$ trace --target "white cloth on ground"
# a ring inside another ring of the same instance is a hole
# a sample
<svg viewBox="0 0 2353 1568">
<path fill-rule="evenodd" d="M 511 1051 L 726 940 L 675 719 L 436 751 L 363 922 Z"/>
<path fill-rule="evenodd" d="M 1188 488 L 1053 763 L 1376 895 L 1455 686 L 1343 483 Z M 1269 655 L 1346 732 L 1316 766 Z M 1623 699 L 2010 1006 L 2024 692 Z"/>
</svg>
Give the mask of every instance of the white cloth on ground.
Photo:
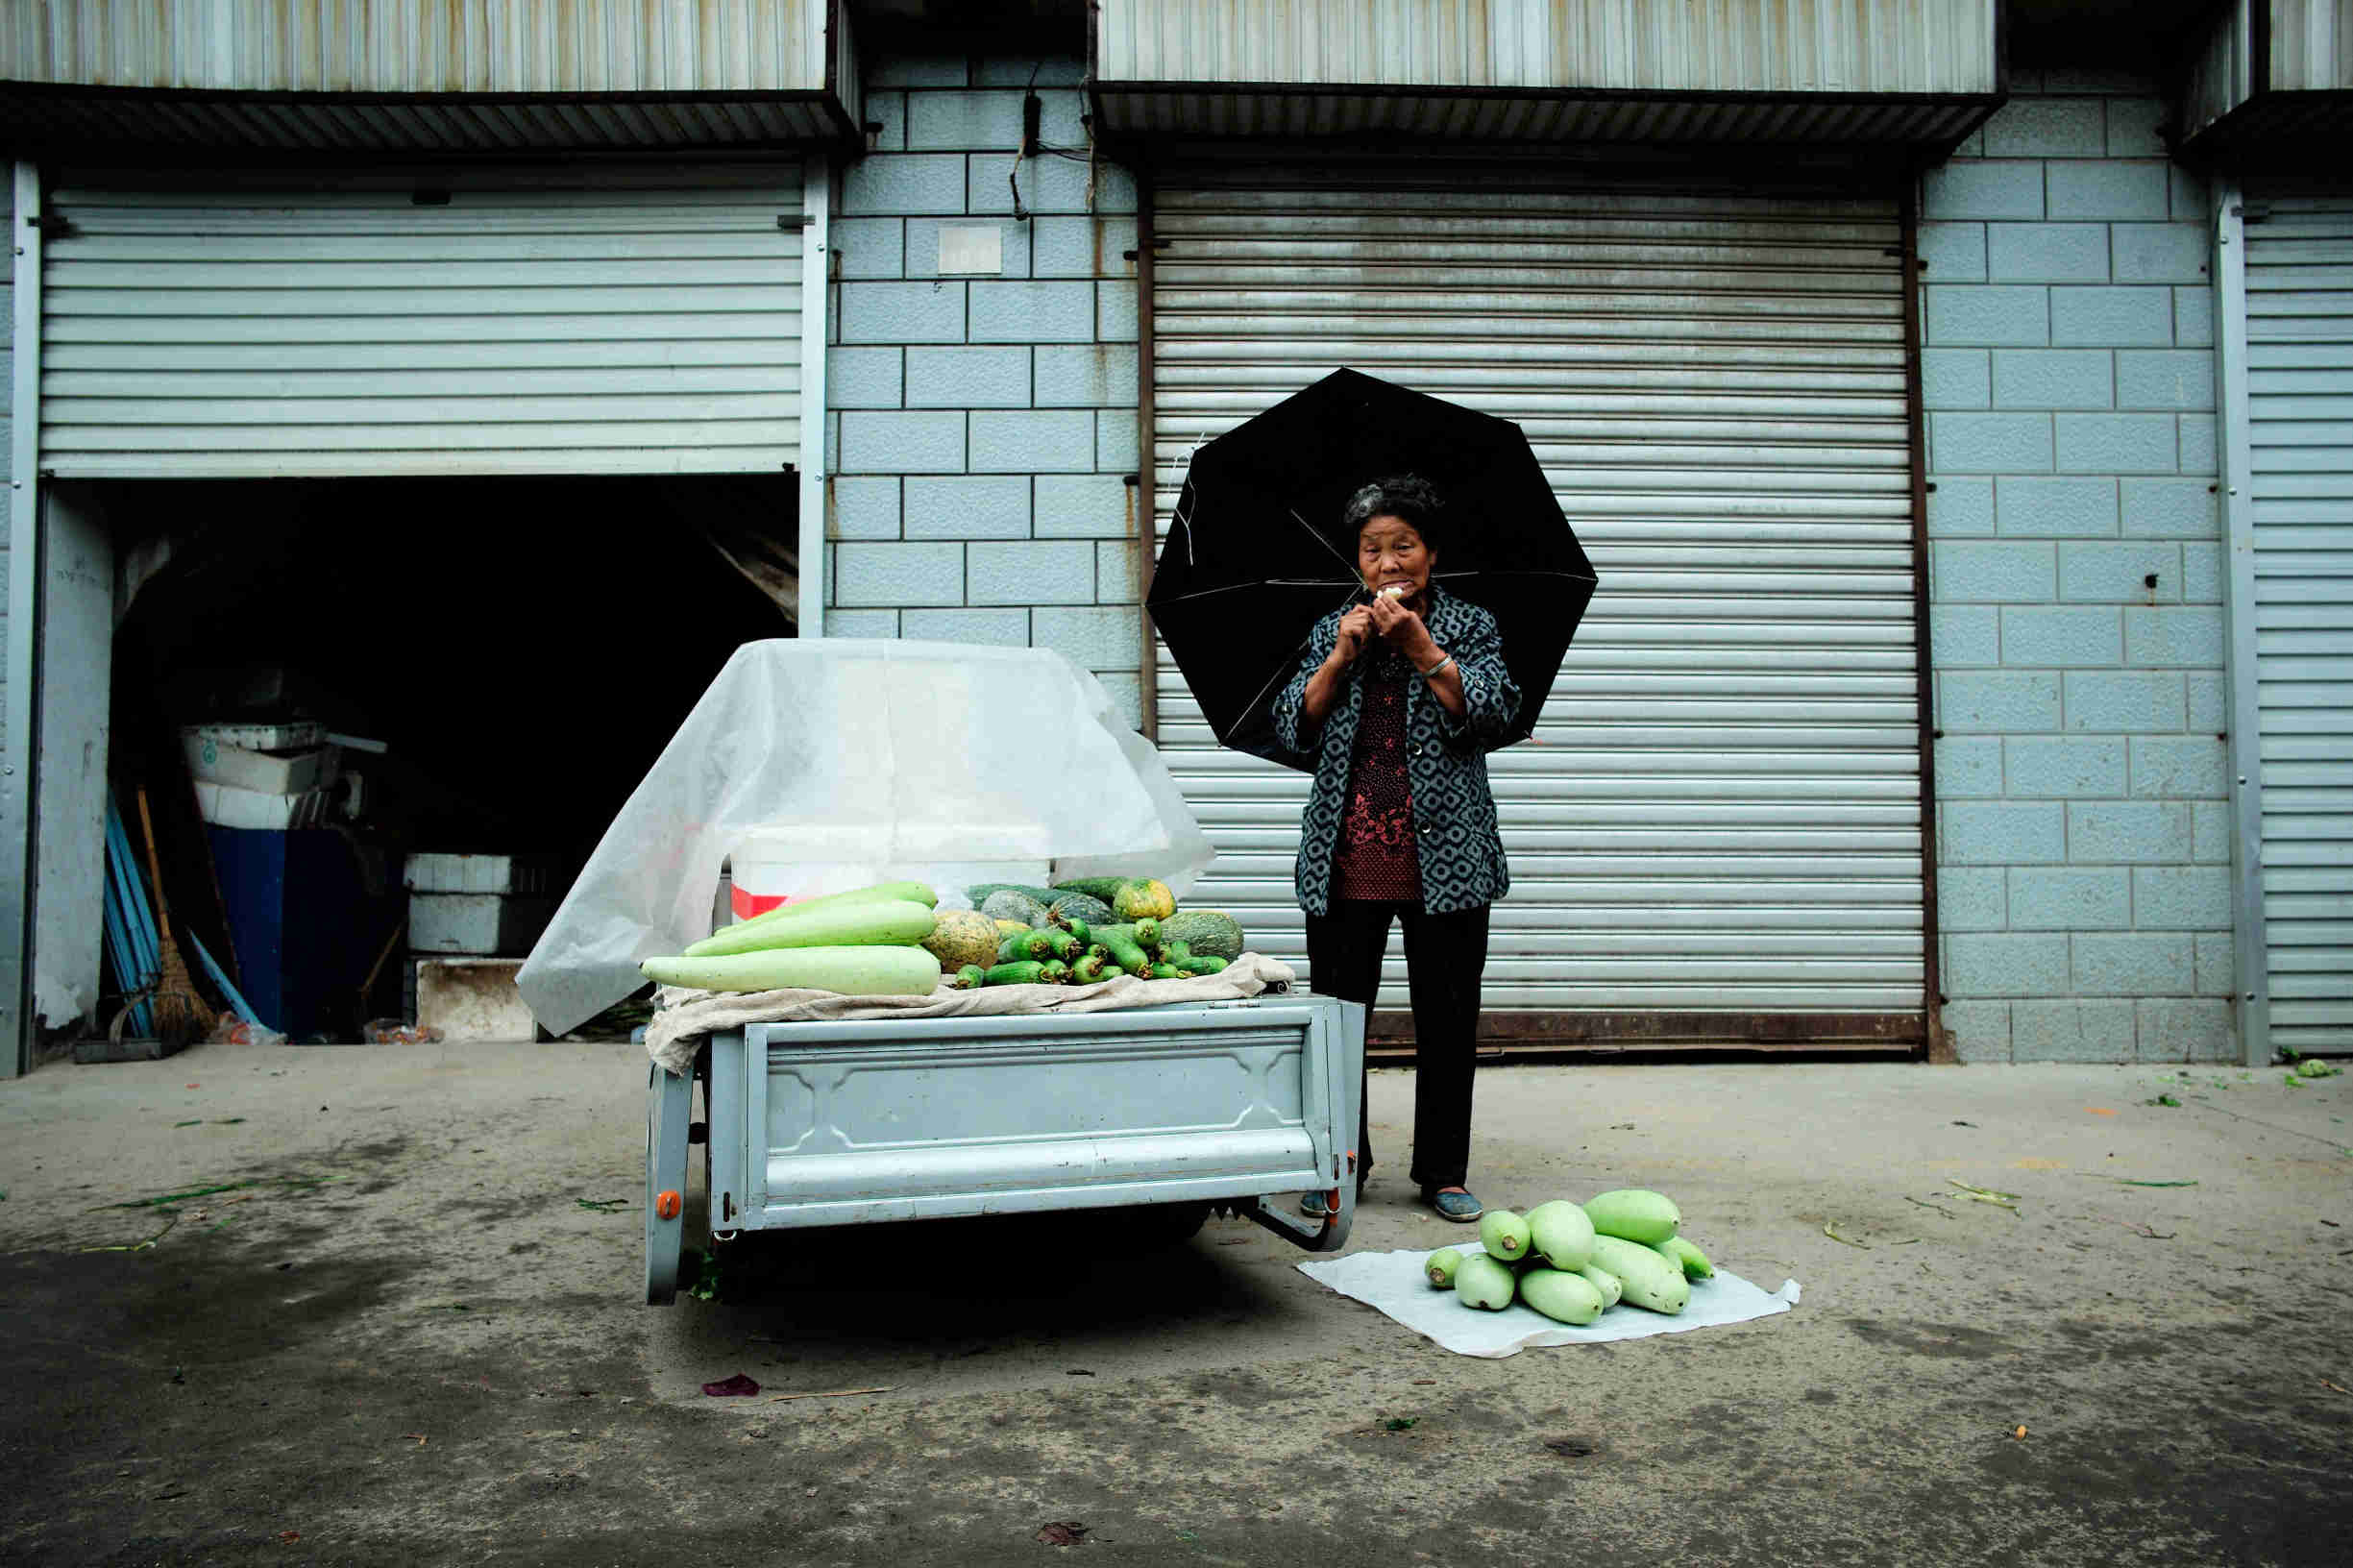
<svg viewBox="0 0 2353 1568">
<path fill-rule="evenodd" d="M 1719 1268 L 1712 1279 L 1691 1281 L 1690 1303 L 1681 1314 L 1666 1315 L 1625 1305 L 1610 1309 L 1590 1325 L 1580 1327 L 1552 1320 L 1518 1300 L 1500 1312 L 1467 1307 L 1449 1289 L 1432 1288 L 1425 1273 L 1429 1250 L 1352 1254 L 1296 1264 L 1301 1272 L 1346 1296 L 1360 1301 L 1457 1354 L 1492 1359 L 1509 1357 L 1528 1347 L 1605 1342 L 1736 1323 L 1787 1311 L 1801 1299 L 1801 1286 L 1790 1279 L 1775 1293 Z M 1474 1241 L 1458 1246 L 1466 1255 L 1484 1251 Z"/>
</svg>

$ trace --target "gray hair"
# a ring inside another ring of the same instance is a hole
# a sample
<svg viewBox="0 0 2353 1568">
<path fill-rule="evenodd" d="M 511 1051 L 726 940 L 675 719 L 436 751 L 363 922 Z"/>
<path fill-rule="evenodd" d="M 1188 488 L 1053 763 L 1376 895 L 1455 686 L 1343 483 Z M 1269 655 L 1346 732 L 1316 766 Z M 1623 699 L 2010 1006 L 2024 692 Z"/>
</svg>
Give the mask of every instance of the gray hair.
<svg viewBox="0 0 2353 1568">
<path fill-rule="evenodd" d="M 1418 475 L 1409 473 L 1379 478 L 1361 487 L 1351 496 L 1344 510 L 1344 524 L 1351 533 L 1360 533 L 1366 523 L 1378 516 L 1394 516 L 1413 527 L 1430 548 L 1435 551 L 1442 542 L 1440 517 L 1445 505 L 1434 486 Z"/>
</svg>

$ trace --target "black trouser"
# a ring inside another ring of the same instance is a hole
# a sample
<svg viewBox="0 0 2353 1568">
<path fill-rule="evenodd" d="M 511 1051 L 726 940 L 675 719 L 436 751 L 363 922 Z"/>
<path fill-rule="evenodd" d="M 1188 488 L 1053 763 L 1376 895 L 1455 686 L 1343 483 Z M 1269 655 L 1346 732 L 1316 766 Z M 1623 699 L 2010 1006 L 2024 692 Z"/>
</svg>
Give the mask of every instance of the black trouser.
<svg viewBox="0 0 2353 1568">
<path fill-rule="evenodd" d="M 1335 899 L 1331 915 L 1305 918 L 1310 977 L 1315 991 L 1368 1007 L 1375 1001 L 1391 919 L 1402 919 L 1411 1008 L 1416 1033 L 1416 1072 L 1411 1181 L 1426 1190 L 1466 1184 L 1481 986 L 1488 938 L 1489 905 L 1440 915 L 1426 914 L 1419 903 Z M 1357 1149 L 1360 1183 L 1373 1164 L 1368 1104 L 1360 1126 Z"/>
</svg>

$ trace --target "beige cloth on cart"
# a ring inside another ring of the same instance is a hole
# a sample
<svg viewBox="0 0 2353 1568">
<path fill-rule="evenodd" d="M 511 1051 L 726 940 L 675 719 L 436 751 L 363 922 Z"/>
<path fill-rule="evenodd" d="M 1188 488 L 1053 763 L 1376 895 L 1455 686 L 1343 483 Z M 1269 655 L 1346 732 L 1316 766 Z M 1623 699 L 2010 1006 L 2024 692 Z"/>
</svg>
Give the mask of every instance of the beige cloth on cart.
<svg viewBox="0 0 2353 1568">
<path fill-rule="evenodd" d="M 1090 986 L 1015 985 L 958 991 L 945 985 L 928 996 L 849 996 L 819 990 L 789 989 L 751 992 L 722 992 L 663 986 L 656 994 L 659 1009 L 647 1026 L 646 1046 L 652 1060 L 674 1075 L 688 1072 L 704 1036 L 758 1023 L 883 1018 L 905 1019 L 1028 1014 L 1097 1012 L 1172 1004 L 1235 1000 L 1256 996 L 1272 986 L 1295 984 L 1295 971 L 1281 962 L 1246 951 L 1217 973 L 1180 980 L 1142 980 L 1129 975 Z"/>
</svg>

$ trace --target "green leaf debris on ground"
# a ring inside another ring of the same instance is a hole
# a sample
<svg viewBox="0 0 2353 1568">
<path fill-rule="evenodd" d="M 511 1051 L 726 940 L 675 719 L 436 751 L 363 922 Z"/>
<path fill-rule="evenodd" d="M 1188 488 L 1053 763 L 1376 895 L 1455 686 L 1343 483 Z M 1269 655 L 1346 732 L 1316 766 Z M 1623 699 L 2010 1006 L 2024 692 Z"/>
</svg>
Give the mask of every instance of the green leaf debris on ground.
<svg viewBox="0 0 2353 1568">
<path fill-rule="evenodd" d="M 2145 1102 L 2148 1105 L 2179 1108 L 2183 1102 L 2175 1096 L 2169 1093 L 2163 1093 Z"/>
<path fill-rule="evenodd" d="M 1409 1430 L 1418 1424 L 1419 1417 L 1392 1417 L 1384 1422 L 1385 1430 L 1392 1433 L 1402 1433 Z"/>
<path fill-rule="evenodd" d="M 261 1185 L 257 1179 L 189 1188 L 147 1198 L 102 1206 L 106 1208 L 122 1209 L 163 1208 L 174 1204 L 214 1194 L 256 1187 Z"/>
</svg>

